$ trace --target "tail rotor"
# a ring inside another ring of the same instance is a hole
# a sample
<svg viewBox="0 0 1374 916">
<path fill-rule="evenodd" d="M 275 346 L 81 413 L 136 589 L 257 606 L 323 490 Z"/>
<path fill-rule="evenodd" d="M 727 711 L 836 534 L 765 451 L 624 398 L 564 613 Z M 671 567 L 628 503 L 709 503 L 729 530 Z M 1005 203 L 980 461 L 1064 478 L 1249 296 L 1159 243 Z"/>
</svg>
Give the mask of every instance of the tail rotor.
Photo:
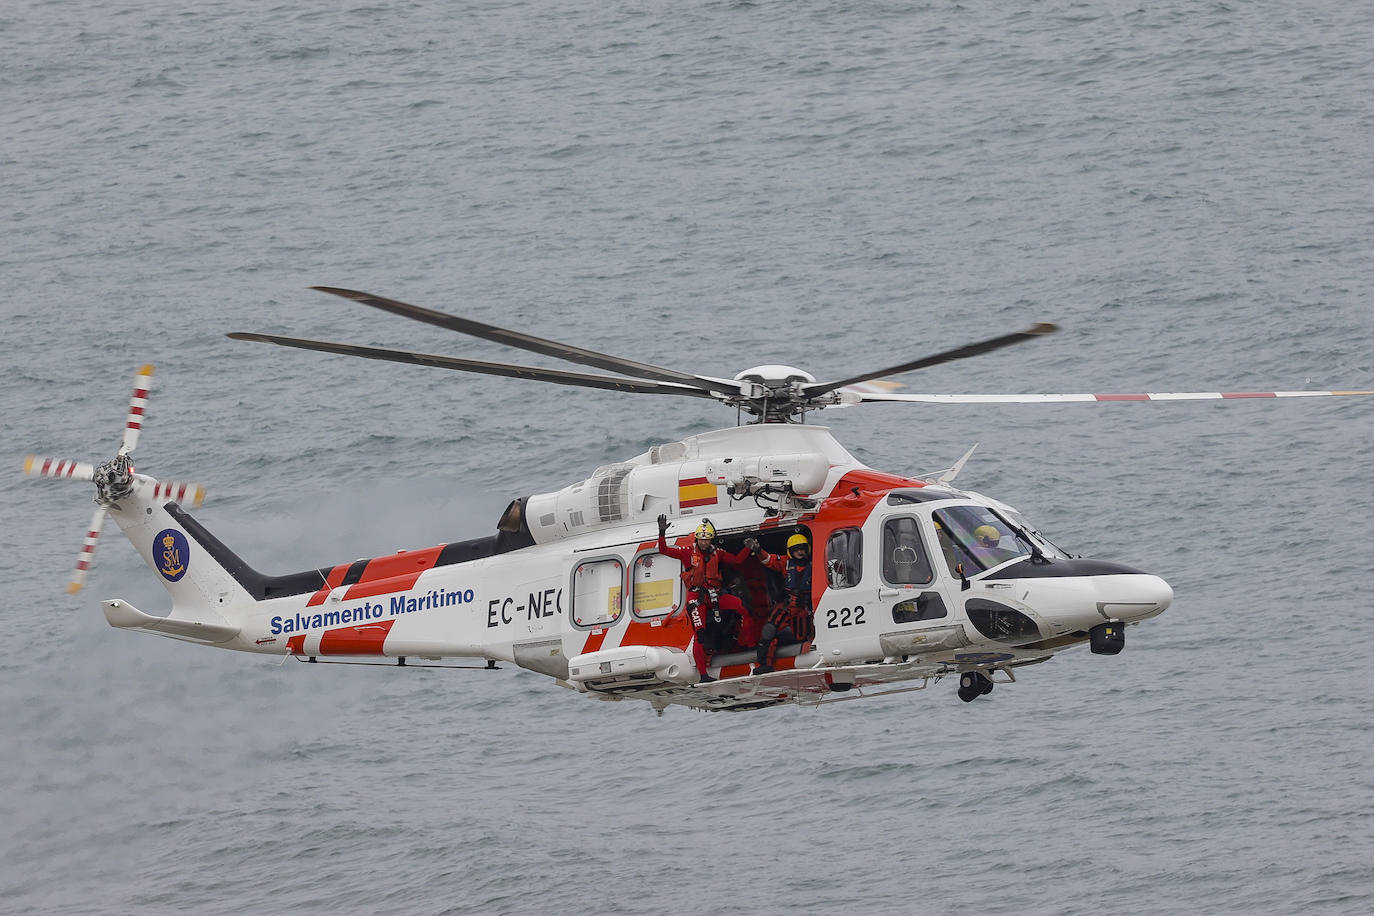
<svg viewBox="0 0 1374 916">
<path fill-rule="evenodd" d="M 94 499 L 97 507 L 87 531 L 72 577 L 66 589 L 71 594 L 78 592 L 85 584 L 108 511 L 140 484 L 152 485 L 154 497 L 198 506 L 204 501 L 205 489 L 200 484 L 156 481 L 148 478 L 135 479 L 131 456 L 137 445 L 145 417 L 154 366 L 148 363 L 136 372 L 127 418 L 118 451 L 113 459 L 100 465 L 67 459 L 55 459 L 30 455 L 25 460 L 23 468 L 25 475 L 93 482 L 96 488 Z"/>
</svg>

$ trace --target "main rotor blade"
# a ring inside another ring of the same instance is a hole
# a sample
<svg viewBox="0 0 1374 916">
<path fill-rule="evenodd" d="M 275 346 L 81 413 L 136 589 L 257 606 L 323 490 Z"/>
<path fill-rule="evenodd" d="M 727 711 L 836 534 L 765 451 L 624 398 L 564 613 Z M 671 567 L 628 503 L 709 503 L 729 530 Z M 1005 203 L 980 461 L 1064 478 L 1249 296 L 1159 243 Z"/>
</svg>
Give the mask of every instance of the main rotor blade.
<svg viewBox="0 0 1374 916">
<path fill-rule="evenodd" d="M 722 384 L 720 380 L 710 379 L 534 336 L 361 291 L 313 285 L 312 289 L 339 296 L 404 317 L 517 348 L 637 378 L 674 383 L 704 390 L 732 395 L 740 394 L 738 383 Z"/>
<path fill-rule="evenodd" d="M 557 370 L 497 363 L 392 349 L 254 333 L 235 332 L 226 335 L 232 339 L 267 343 L 310 350 L 418 365 L 430 366 L 498 376 L 536 380 L 566 385 L 634 393 L 666 394 L 713 398 L 714 394 L 703 389 L 680 385 L 594 375 Z"/>
<path fill-rule="evenodd" d="M 804 386 L 805 395 L 815 397 L 846 386 L 984 354 L 1004 347 L 1023 342 L 1054 332 L 1059 329 L 1054 324 L 1041 322 L 1023 331 L 1004 335 L 946 351 L 906 363 L 832 382 L 815 383 Z"/>
<path fill-rule="evenodd" d="M 1344 390 L 1314 391 L 1251 392 L 1189 392 L 1167 393 L 1101 394 L 1083 393 L 1037 394 L 856 394 L 852 403 L 877 402 L 938 403 L 945 404 L 1036 403 L 1214 400 L 1292 398 L 1374 395 L 1374 390 Z"/>
</svg>

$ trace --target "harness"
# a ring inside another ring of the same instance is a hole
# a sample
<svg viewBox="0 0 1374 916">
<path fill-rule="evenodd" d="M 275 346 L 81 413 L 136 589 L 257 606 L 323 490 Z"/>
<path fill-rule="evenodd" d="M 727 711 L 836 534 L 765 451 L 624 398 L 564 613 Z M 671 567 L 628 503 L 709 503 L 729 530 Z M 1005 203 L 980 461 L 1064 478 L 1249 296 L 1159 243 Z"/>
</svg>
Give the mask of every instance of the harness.
<svg viewBox="0 0 1374 916">
<path fill-rule="evenodd" d="M 809 562 L 803 566 L 799 566 L 789 557 L 786 567 L 785 583 L 789 603 L 794 609 L 808 612 L 812 610 L 812 600 L 810 583 L 811 573 L 811 566 Z"/>
<path fill-rule="evenodd" d="M 687 589 L 698 590 L 704 587 L 719 589 L 722 583 L 722 576 L 720 570 L 720 558 L 718 549 L 712 551 L 709 557 L 704 557 L 700 550 L 694 547 L 691 559 L 691 565 L 686 567 L 682 571 L 682 580 Z"/>
</svg>

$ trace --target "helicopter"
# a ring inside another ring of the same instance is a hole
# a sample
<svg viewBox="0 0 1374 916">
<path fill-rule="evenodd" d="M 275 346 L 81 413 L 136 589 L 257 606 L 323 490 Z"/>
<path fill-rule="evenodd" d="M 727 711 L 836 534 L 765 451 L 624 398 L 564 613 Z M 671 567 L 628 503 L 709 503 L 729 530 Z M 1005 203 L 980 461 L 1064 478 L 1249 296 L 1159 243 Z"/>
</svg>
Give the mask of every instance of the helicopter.
<svg viewBox="0 0 1374 916">
<path fill-rule="evenodd" d="M 556 490 L 512 499 L 492 535 L 275 576 L 255 570 L 183 507 L 201 505 L 205 487 L 136 474 L 131 461 L 145 418 L 154 367 L 139 368 L 116 457 L 102 464 L 28 456 L 25 474 L 94 483 L 96 507 L 68 591 L 84 586 L 105 519 L 111 516 L 172 596 L 168 613 L 152 615 L 117 597 L 101 602 L 109 625 L 206 646 L 321 663 L 383 664 L 399 667 L 458 667 L 453 658 L 512 664 L 594 698 L 646 700 L 659 714 L 674 705 L 714 711 L 746 711 L 786 704 L 813 705 L 920 690 L 951 677 L 968 703 L 1065 650 L 1086 646 L 1097 655 L 1117 655 L 1128 630 L 1165 612 L 1174 592 L 1162 578 L 1115 562 L 1072 556 L 1008 504 L 954 484 L 976 445 L 949 468 L 916 477 L 876 470 L 856 459 L 826 427 L 806 422 L 808 412 L 873 403 L 1040 403 L 1358 396 L 1372 391 L 1204 392 L 1136 394 L 904 394 L 888 378 L 1038 339 L 1058 329 L 1047 323 L 839 380 L 822 382 L 798 367 L 764 364 L 721 379 L 625 359 L 352 289 L 311 287 L 404 318 L 615 374 L 593 374 L 278 335 L 235 332 L 234 340 L 620 392 L 712 399 L 736 410 L 736 425 L 663 443 Z M 736 596 L 742 612 L 758 620 L 785 598 L 778 571 L 758 561 L 804 543 L 815 559 L 792 582 L 811 624 L 774 645 L 767 664 L 738 619 L 713 632 L 709 654 L 686 614 L 700 594 L 683 586 L 682 564 L 659 547 L 686 548 L 709 525 L 715 547 L 738 560 L 718 587 Z"/>
</svg>

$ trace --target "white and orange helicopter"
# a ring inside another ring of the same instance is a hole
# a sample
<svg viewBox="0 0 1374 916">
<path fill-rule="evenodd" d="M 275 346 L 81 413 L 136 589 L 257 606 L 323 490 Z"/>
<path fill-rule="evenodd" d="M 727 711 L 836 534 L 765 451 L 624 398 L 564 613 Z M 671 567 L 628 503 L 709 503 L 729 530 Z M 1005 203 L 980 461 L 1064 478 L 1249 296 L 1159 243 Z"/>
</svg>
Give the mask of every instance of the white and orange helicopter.
<svg viewBox="0 0 1374 916">
<path fill-rule="evenodd" d="M 69 591 L 82 587 L 106 516 L 111 515 L 172 596 L 166 616 L 148 614 L 117 597 L 101 603 L 110 625 L 209 646 L 298 659 L 417 666 L 460 657 L 512 663 L 597 698 L 647 700 L 659 713 L 672 704 L 711 710 L 746 710 L 786 703 L 815 704 L 916 690 L 952 676 L 967 703 L 1063 650 L 1087 644 L 1093 653 L 1114 655 L 1123 649 L 1125 628 L 1162 614 L 1174 596 L 1164 579 L 1117 563 L 1075 557 L 1056 546 L 1009 504 L 953 486 L 972 449 L 948 469 L 918 476 L 887 473 L 864 466 L 823 427 L 804 423 L 808 411 L 866 403 L 1045 403 L 1372 395 L 1374 391 L 1213 392 L 1150 394 L 899 394 L 881 379 L 1028 341 L 1057 330 L 1049 323 L 837 381 L 823 382 L 796 368 L 772 364 L 748 369 L 729 379 L 695 375 L 608 355 L 361 292 L 314 287 L 384 311 L 498 343 L 617 373 L 615 377 L 272 335 L 236 333 L 229 337 L 318 351 L 616 391 L 709 398 L 737 408 L 737 425 L 663 444 L 561 489 L 512 500 L 489 537 L 410 550 L 279 576 L 255 570 L 181 507 L 201 504 L 204 488 L 135 474 L 131 461 L 144 419 L 153 367 L 139 369 L 122 442 L 114 459 L 102 464 L 29 457 L 26 474 L 94 482 L 96 507 Z M 709 518 L 720 548 L 744 557 L 729 583 L 748 614 L 765 615 L 781 596 L 779 577 L 740 547 L 786 556 L 788 542 L 803 536 L 816 554 L 809 573 L 814 638 L 778 648 L 770 666 L 761 666 L 754 646 L 717 637 L 704 671 L 695 664 L 679 562 L 657 550 L 660 515 L 674 544 L 690 545 L 697 526 Z"/>
</svg>

